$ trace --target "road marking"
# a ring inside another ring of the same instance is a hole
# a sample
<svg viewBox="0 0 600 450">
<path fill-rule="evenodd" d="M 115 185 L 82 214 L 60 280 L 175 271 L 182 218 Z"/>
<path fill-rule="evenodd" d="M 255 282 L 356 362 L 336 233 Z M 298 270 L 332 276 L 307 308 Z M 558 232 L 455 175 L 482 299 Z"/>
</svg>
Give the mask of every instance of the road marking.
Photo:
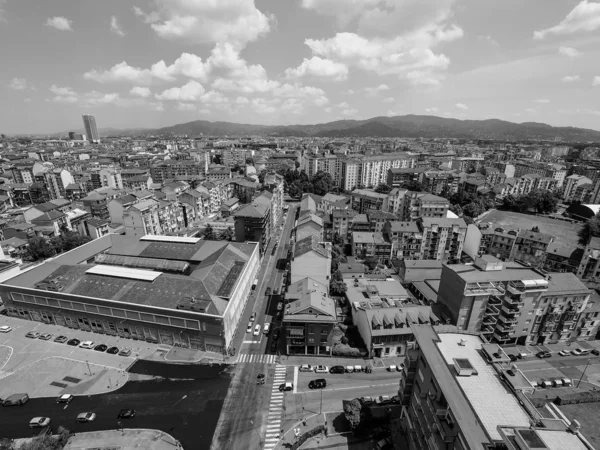
<svg viewBox="0 0 600 450">
<path fill-rule="evenodd" d="M 385 386 L 398 386 L 398 383 L 388 383 L 386 384 L 379 384 L 371 385 L 359 386 L 355 386 L 339 388 L 334 388 L 328 389 L 330 388 L 321 389 L 324 391 L 334 391 L 347 390 L 356 389 L 371 388 L 375 388 Z M 310 390 L 308 391 L 300 392 L 301 394 L 304 393 L 306 394 L 311 393 L 317 393 L 321 390 Z"/>
<path fill-rule="evenodd" d="M 298 374 L 298 368 L 296 365 L 294 368 L 294 376 L 293 393 L 296 394 L 297 392 Z"/>
<path fill-rule="evenodd" d="M 246 344 L 250 344 L 257 343 L 260 341 L 248 340 L 244 340 L 243 343 Z"/>
</svg>

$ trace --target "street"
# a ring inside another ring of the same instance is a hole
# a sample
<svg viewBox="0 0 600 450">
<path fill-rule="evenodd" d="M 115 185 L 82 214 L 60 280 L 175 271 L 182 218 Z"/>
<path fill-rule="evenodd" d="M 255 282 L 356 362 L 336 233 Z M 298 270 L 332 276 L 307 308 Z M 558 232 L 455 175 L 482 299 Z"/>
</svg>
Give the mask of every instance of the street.
<svg viewBox="0 0 600 450">
<path fill-rule="evenodd" d="M 552 353 L 552 358 L 540 359 L 534 356 L 519 360 L 515 363 L 518 367 L 530 381 L 550 381 L 557 378 L 570 378 L 576 386 L 585 369 L 585 374 L 582 379 L 581 388 L 587 388 L 600 387 L 600 357 L 592 355 L 582 356 L 561 356 L 556 353 Z"/>
</svg>

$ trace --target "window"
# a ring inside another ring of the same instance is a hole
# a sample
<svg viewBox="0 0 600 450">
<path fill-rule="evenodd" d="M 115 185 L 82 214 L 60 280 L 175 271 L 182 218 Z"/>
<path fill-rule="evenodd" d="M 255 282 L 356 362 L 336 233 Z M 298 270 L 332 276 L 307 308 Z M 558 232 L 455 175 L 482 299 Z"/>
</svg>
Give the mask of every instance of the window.
<svg viewBox="0 0 600 450">
<path fill-rule="evenodd" d="M 313 326 L 309 326 L 308 329 L 308 333 L 310 334 L 314 334 L 315 332 L 315 327 Z"/>
</svg>

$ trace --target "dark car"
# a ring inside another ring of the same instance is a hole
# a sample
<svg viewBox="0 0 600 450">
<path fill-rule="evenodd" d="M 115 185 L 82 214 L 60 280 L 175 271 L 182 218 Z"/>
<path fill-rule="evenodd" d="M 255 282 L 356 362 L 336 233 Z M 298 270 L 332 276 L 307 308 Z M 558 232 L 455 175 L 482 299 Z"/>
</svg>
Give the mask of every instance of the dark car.
<svg viewBox="0 0 600 450">
<path fill-rule="evenodd" d="M 336 366 L 332 366 L 329 371 L 332 374 L 341 374 L 345 373 L 345 367 L 343 366 L 338 365 Z"/>
<path fill-rule="evenodd" d="M 597 356 L 600 356 L 600 350 L 596 349 L 592 349 L 594 350 L 591 350 L 591 353 Z"/>
<path fill-rule="evenodd" d="M 515 372 L 511 369 L 508 369 L 506 372 L 507 375 L 511 376 L 515 376 Z"/>
<path fill-rule="evenodd" d="M 292 391 L 293 389 L 293 384 L 289 382 L 285 383 L 280 384 L 279 389 L 279 391 L 283 392 L 286 391 Z"/>
<path fill-rule="evenodd" d="M 118 354 L 119 350 L 117 347 L 111 347 L 106 350 L 106 353 L 113 354 Z"/>
<path fill-rule="evenodd" d="M 265 293 L 265 295 L 270 295 L 271 293 L 271 288 L 269 287 L 267 287 Z"/>
<path fill-rule="evenodd" d="M 511 362 L 514 362 L 518 360 L 517 356 L 516 356 L 513 354 L 509 354 L 508 356 Z"/>
<path fill-rule="evenodd" d="M 121 409 L 118 415 L 119 420 L 120 419 L 125 418 L 131 418 L 135 417 L 136 413 L 136 411 L 132 409 Z"/>
<path fill-rule="evenodd" d="M 279 337 L 280 333 L 280 329 L 278 328 L 279 329 L 275 329 L 272 335 L 272 339 L 275 340 L 277 340 Z"/>
<path fill-rule="evenodd" d="M 94 347 L 95 352 L 96 351 L 103 352 L 107 350 L 108 346 L 104 344 L 100 344 Z"/>
<path fill-rule="evenodd" d="M 273 289 L 273 294 L 276 295 L 278 294 L 278 289 L 276 288 Z"/>
<path fill-rule="evenodd" d="M 67 341 L 67 344 L 71 346 L 80 346 L 78 345 L 82 342 L 80 340 L 76 339 L 71 339 Z"/>
<path fill-rule="evenodd" d="M 327 383 L 325 379 L 314 379 L 316 380 L 311 380 L 308 385 L 310 389 L 321 389 L 326 387 L 327 385 Z"/>
<path fill-rule="evenodd" d="M 391 397 L 391 403 L 395 404 L 399 404 L 400 403 L 400 399 L 399 395 L 393 395 L 395 396 Z"/>
<path fill-rule="evenodd" d="M 278 340 L 274 340 L 271 342 L 271 346 L 270 349 L 272 353 L 273 353 L 277 352 L 278 346 Z"/>
<path fill-rule="evenodd" d="M 550 358 L 552 356 L 550 352 L 546 351 L 541 351 L 537 353 L 536 354 L 537 357 L 542 359 L 546 358 Z"/>
<path fill-rule="evenodd" d="M 60 343 L 64 343 L 68 341 L 68 337 L 63 335 L 60 335 L 54 339 L 54 342 Z"/>
</svg>

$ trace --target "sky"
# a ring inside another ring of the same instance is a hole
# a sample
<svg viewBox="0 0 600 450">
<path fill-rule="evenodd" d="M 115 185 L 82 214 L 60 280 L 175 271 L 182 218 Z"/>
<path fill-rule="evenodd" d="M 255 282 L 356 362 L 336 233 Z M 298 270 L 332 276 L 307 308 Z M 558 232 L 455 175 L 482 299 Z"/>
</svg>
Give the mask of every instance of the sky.
<svg viewBox="0 0 600 450">
<path fill-rule="evenodd" d="M 82 129 L 81 113 L 93 114 L 100 128 L 153 128 L 197 120 L 263 124 L 302 124 L 409 114 L 424 114 L 463 119 L 497 118 L 514 122 L 542 122 L 557 126 L 574 126 L 600 130 L 600 2 L 589 0 L 84 0 L 0 0 L 0 133 L 13 134 L 63 132 Z"/>
</svg>

